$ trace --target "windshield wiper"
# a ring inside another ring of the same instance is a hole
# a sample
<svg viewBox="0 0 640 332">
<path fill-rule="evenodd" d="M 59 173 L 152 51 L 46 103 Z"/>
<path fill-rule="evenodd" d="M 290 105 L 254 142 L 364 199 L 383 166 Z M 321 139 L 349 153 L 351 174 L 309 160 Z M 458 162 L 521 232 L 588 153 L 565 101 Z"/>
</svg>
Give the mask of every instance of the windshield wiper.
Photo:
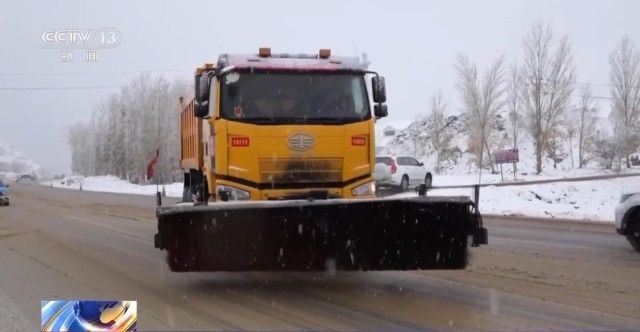
<svg viewBox="0 0 640 332">
<path fill-rule="evenodd" d="M 279 122 L 279 119 L 270 118 L 266 117 L 256 117 L 254 118 L 244 118 L 234 119 L 234 120 L 243 122 L 256 123 L 270 123 Z"/>
</svg>

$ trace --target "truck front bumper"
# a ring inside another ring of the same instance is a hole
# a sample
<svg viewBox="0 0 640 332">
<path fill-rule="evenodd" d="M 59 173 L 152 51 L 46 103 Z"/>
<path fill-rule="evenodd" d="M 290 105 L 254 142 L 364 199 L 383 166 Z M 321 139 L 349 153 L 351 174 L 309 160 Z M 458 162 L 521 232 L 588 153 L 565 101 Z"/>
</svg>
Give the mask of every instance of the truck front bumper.
<svg viewBox="0 0 640 332">
<path fill-rule="evenodd" d="M 354 196 L 354 189 L 369 183 L 373 183 L 373 179 L 369 177 L 350 183 L 346 184 L 342 187 L 316 187 L 310 186 L 307 188 L 276 188 L 265 188 L 259 189 L 232 181 L 224 180 L 220 180 L 216 181 L 216 186 L 220 185 L 238 189 L 248 193 L 249 200 L 260 200 L 258 201 L 278 200 L 304 199 L 317 196 L 316 198 L 371 198 L 375 197 L 375 192 L 368 194 L 362 194 L 359 196 Z"/>
</svg>

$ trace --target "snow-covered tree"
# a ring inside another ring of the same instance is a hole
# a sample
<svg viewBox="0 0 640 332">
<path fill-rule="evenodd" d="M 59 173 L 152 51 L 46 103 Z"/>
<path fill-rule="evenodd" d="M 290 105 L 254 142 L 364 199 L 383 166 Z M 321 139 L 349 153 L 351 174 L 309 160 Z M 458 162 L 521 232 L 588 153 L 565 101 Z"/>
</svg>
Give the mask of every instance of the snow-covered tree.
<svg viewBox="0 0 640 332">
<path fill-rule="evenodd" d="M 503 97 L 504 91 L 503 85 L 504 81 L 503 66 L 504 58 L 501 56 L 493 62 L 489 69 L 485 72 L 482 78 L 479 78 L 477 67 L 465 55 L 459 55 L 456 62 L 455 67 L 458 78 L 457 87 L 461 95 L 468 121 L 470 140 L 474 143 L 480 176 L 483 163 L 483 156 L 485 152 L 490 157 L 491 153 L 490 138 L 494 129 L 493 122 L 504 103 Z M 493 163 L 489 157 L 489 161 L 492 171 L 494 171 Z"/>
<path fill-rule="evenodd" d="M 616 158 L 619 154 L 619 150 L 618 141 L 619 135 L 605 133 L 599 132 L 595 139 L 594 150 L 594 154 L 596 159 L 600 166 L 606 169 L 612 169 L 614 162 Z"/>
<path fill-rule="evenodd" d="M 447 113 L 447 105 L 443 98 L 441 93 L 437 93 L 431 97 L 430 112 L 426 119 L 427 125 L 427 145 L 430 149 L 435 154 L 436 164 L 435 170 L 438 174 L 442 171 L 444 162 L 449 161 L 456 162 L 456 156 L 452 149 L 452 143 L 454 136 L 454 130 L 451 125 L 450 119 Z"/>
<path fill-rule="evenodd" d="M 538 175 L 542 170 L 542 158 L 553 133 L 567 107 L 575 85 L 575 68 L 571 54 L 571 47 L 568 37 L 564 37 L 555 42 L 550 24 L 535 23 L 523 41 L 524 57 L 522 95 L 523 108 L 527 118 L 529 132 L 534 141 L 536 160 L 536 171 Z"/>
<path fill-rule="evenodd" d="M 557 169 L 557 164 L 563 161 L 567 157 L 567 153 L 565 152 L 564 147 L 562 143 L 566 133 L 563 133 L 560 126 L 554 126 L 554 129 L 549 133 L 549 137 L 548 142 L 546 145 L 546 156 L 552 160 L 554 169 Z"/>
<path fill-rule="evenodd" d="M 578 144 L 578 167 L 581 168 L 585 166 L 590 160 L 596 133 L 596 115 L 597 111 L 594 105 L 592 97 L 590 84 L 586 84 L 581 91 L 581 103 L 579 109 L 579 116 L 576 123 Z"/>
<path fill-rule="evenodd" d="M 160 157 L 156 169 L 156 178 L 162 182 L 178 180 L 181 172 L 179 168 L 180 152 L 178 114 L 178 97 L 188 95 L 189 85 L 182 81 L 169 82 L 166 78 L 142 74 L 121 89 L 119 93 L 111 95 L 95 106 L 91 121 L 74 125 L 69 130 L 69 145 L 72 151 L 73 171 L 86 175 L 114 175 L 136 182 L 145 180 L 146 166 L 159 149 Z"/>
<path fill-rule="evenodd" d="M 507 101 L 509 133 L 512 143 L 512 148 L 517 148 L 520 139 L 523 126 L 523 119 L 521 107 L 522 106 L 521 93 L 523 81 L 520 69 L 515 62 L 510 68 L 508 77 L 507 88 Z"/>
<path fill-rule="evenodd" d="M 77 123 L 70 127 L 68 133 L 68 142 L 71 148 L 72 156 L 71 154 L 72 171 L 84 174 L 92 175 L 94 171 L 95 160 L 94 155 L 92 129 L 89 125 L 82 123 Z"/>
<path fill-rule="evenodd" d="M 640 145 L 640 52 L 626 35 L 619 42 L 610 56 L 610 74 L 611 94 L 613 99 L 612 106 L 612 111 L 613 117 L 619 129 L 616 133 L 619 137 L 619 151 L 626 160 L 626 167 L 630 167 L 630 155 L 636 151 Z"/>
<path fill-rule="evenodd" d="M 569 117 L 566 113 L 563 121 L 563 125 L 569 145 L 569 155 L 571 164 L 571 168 L 575 167 L 574 159 L 573 146 L 573 141 L 578 131 L 578 125 L 570 115 Z"/>
</svg>

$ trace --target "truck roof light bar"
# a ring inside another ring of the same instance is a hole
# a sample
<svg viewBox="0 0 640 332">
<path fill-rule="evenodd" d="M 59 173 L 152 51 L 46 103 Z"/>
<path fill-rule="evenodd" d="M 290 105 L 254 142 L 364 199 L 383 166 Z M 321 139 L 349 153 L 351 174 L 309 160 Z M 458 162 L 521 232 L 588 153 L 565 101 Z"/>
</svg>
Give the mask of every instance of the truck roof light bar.
<svg viewBox="0 0 640 332">
<path fill-rule="evenodd" d="M 317 59 L 319 55 L 313 54 L 297 54 L 283 53 L 280 53 L 276 54 L 272 54 L 271 58 L 281 58 L 285 59 L 289 58 L 296 59 Z"/>
</svg>

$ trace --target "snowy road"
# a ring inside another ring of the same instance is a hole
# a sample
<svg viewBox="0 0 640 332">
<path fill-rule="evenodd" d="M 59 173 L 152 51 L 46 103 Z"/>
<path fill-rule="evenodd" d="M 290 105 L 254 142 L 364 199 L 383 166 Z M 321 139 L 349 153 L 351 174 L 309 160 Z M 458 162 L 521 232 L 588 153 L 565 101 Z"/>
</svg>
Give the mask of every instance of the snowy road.
<svg viewBox="0 0 640 332">
<path fill-rule="evenodd" d="M 588 330 L 637 329 L 640 325 L 640 284 L 640 256 L 608 225 L 520 220 L 503 218 L 486 220 L 490 245 L 474 250 L 470 268 L 463 271 L 337 273 L 333 276 L 320 273 L 219 273 L 177 274 L 167 271 L 163 253 L 153 248 L 153 236 L 155 232 L 154 197 L 63 190 L 38 186 L 14 185 L 11 206 L 0 209 L 0 330 L 38 330 L 41 299 L 76 298 L 118 298 L 139 301 L 139 330 L 360 330 L 364 329 L 403 330 L 429 329 L 448 330 Z"/>
</svg>

